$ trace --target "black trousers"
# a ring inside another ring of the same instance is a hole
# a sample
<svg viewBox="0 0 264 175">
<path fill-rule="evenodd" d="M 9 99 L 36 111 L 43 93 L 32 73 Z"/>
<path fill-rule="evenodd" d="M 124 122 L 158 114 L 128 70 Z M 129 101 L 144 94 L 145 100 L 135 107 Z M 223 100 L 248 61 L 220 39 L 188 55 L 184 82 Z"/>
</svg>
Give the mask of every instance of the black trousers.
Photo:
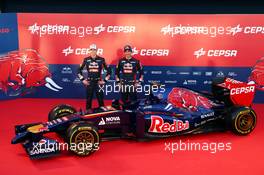
<svg viewBox="0 0 264 175">
<path fill-rule="evenodd" d="M 98 84 L 98 81 L 89 81 L 90 84 L 87 86 L 86 97 L 87 97 L 86 104 L 86 108 L 87 110 L 91 109 L 92 105 L 92 101 L 94 93 L 95 93 L 98 101 L 99 107 L 104 106 L 104 95 L 102 90 L 100 90 L 100 88 Z"/>
<path fill-rule="evenodd" d="M 126 103 L 133 102 L 137 100 L 137 96 L 136 87 L 135 88 L 134 83 L 121 83 L 122 86 L 121 91 L 121 99 L 124 104 Z"/>
</svg>

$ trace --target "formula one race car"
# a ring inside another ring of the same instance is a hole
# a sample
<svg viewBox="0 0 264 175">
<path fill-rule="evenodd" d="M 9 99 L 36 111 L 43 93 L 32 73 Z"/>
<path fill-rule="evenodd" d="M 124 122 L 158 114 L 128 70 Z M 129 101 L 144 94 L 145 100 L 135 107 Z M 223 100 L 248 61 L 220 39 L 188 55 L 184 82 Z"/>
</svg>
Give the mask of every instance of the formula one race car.
<svg viewBox="0 0 264 175">
<path fill-rule="evenodd" d="M 44 136 L 45 133 L 55 132 L 59 134 L 65 141 L 72 152 L 80 156 L 87 156 L 99 149 L 100 141 L 115 138 L 128 138 L 140 140 L 145 140 L 187 134 L 203 133 L 213 131 L 219 131 L 230 130 L 239 135 L 247 135 L 255 128 L 257 119 L 254 110 L 250 107 L 255 93 L 255 84 L 242 82 L 229 78 L 221 78 L 213 81 L 212 86 L 212 93 L 201 92 L 199 93 L 189 89 L 176 87 L 171 89 L 164 98 L 159 98 L 159 96 L 151 95 L 146 98 L 133 103 L 121 105 L 118 100 L 114 100 L 111 106 L 93 109 L 92 113 L 77 112 L 75 108 L 65 104 L 57 106 L 50 111 L 48 118 L 48 122 L 19 125 L 15 127 L 16 136 L 12 140 L 12 144 L 22 143 L 28 154 L 32 158 L 40 158 L 54 155 L 60 152 L 61 143 Z"/>
</svg>

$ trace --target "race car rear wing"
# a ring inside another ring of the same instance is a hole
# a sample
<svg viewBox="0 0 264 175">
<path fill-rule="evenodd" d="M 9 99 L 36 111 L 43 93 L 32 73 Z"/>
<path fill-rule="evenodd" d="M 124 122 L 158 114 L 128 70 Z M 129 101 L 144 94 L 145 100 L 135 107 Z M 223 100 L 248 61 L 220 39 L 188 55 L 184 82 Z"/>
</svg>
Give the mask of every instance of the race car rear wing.
<svg viewBox="0 0 264 175">
<path fill-rule="evenodd" d="M 242 106 L 251 106 L 252 103 L 254 98 L 256 88 L 256 84 L 253 82 L 246 83 L 231 78 L 225 77 L 223 78 L 218 78 L 213 80 L 212 87 L 212 92 L 215 98 L 221 101 L 224 101 L 225 104 L 229 106 L 235 106 L 233 105 Z"/>
</svg>

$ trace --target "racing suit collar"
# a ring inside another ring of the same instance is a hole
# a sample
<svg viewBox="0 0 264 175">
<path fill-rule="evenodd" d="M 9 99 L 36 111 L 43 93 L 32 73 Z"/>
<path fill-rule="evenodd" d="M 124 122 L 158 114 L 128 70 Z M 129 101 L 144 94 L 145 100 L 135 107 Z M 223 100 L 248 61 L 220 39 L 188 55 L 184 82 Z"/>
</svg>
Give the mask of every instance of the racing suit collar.
<svg viewBox="0 0 264 175">
<path fill-rule="evenodd" d="M 134 58 L 132 56 L 128 58 L 126 57 L 124 57 L 125 59 L 130 61 L 131 60 Z"/>
<path fill-rule="evenodd" d="M 97 54 L 95 57 L 90 56 L 90 57 L 92 60 L 96 60 L 98 58 Z"/>
</svg>

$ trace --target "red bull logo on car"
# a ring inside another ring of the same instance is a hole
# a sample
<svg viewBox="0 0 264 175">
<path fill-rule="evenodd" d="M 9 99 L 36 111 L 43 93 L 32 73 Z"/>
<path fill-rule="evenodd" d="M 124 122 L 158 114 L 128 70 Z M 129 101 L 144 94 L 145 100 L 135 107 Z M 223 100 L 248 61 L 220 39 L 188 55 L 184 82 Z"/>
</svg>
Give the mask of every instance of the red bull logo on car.
<svg viewBox="0 0 264 175">
<path fill-rule="evenodd" d="M 25 50 L 9 52 L 7 55 L 0 57 L 0 91 L 4 92 L 10 96 L 18 96 L 18 95 L 31 92 L 30 90 L 37 87 L 44 86 L 54 91 L 58 91 L 64 89 L 58 85 L 53 81 L 51 77 L 51 73 L 49 72 L 48 65 L 44 59 L 40 55 L 38 52 L 32 49 L 25 49 Z"/>
<path fill-rule="evenodd" d="M 187 121 L 183 122 L 182 120 L 173 120 L 173 124 L 172 124 L 165 122 L 164 121 L 162 117 L 154 115 L 152 115 L 151 118 L 151 123 L 150 127 L 148 131 L 150 132 L 157 133 L 166 133 L 170 132 L 171 133 L 183 131 L 189 129 L 189 122 Z"/>
</svg>

